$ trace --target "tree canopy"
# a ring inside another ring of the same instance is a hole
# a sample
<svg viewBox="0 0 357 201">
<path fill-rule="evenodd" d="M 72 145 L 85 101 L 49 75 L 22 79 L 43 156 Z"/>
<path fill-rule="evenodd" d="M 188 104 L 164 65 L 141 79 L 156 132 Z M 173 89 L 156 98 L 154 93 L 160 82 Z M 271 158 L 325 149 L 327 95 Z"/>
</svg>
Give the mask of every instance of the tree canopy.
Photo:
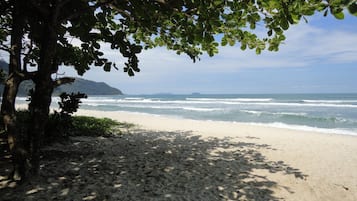
<svg viewBox="0 0 357 201">
<path fill-rule="evenodd" d="M 280 43 L 285 40 L 284 31 L 316 12 L 321 12 L 325 15 L 332 14 L 338 19 L 343 19 L 346 10 L 357 17 L 357 0 L 222 0 L 2 0 L 0 4 L 0 49 L 9 52 L 9 75 L 5 83 L 1 109 L 5 127 L 7 131 L 11 152 L 14 158 L 14 169 L 18 168 L 24 175 L 25 160 L 30 159 L 33 169 L 38 170 L 39 151 L 40 143 L 48 117 L 51 96 L 54 88 L 66 82 L 73 82 L 72 78 L 54 79 L 52 75 L 57 73 L 59 65 L 73 66 L 80 76 L 94 66 L 101 67 L 106 71 L 119 67 L 104 55 L 101 46 L 106 43 L 121 56 L 127 60 L 123 65 L 124 72 L 131 76 L 140 71 L 137 56 L 143 49 L 147 49 L 164 46 L 178 54 L 186 54 L 195 62 L 203 52 L 213 57 L 218 51 L 218 46 L 239 44 L 242 50 L 253 49 L 259 54 L 263 50 L 278 51 Z M 31 96 L 30 122 L 25 146 L 20 145 L 16 128 L 16 120 L 14 104 L 19 84 L 25 79 L 33 79 L 35 87 Z"/>
<path fill-rule="evenodd" d="M 344 19 L 344 9 L 348 9 L 351 14 L 357 15 L 357 3 L 353 0 L 314 0 L 310 1 L 300 0 L 290 0 L 280 1 L 276 0 L 260 1 L 243 0 L 239 1 L 231 0 L 209 0 L 205 1 L 185 0 L 154 0 L 150 1 L 142 0 L 84 0 L 53 0 L 49 1 L 29 0 L 21 3 L 27 16 L 26 35 L 28 44 L 24 44 L 23 49 L 31 49 L 28 60 L 33 66 L 38 66 L 39 56 L 39 44 L 44 18 L 49 18 L 52 13 L 56 13 L 56 22 L 51 22 L 58 34 L 56 60 L 56 66 L 61 64 L 74 66 L 78 73 L 82 74 L 92 66 L 100 66 L 106 71 L 110 71 L 112 67 L 117 68 L 116 64 L 104 57 L 100 48 L 103 43 L 109 43 L 112 49 L 119 50 L 119 55 L 128 59 L 124 64 L 124 71 L 131 75 L 139 71 L 137 54 L 145 49 L 163 46 L 180 54 L 185 53 L 194 61 L 205 51 L 211 56 L 219 52 L 217 46 L 234 45 L 238 42 L 243 50 L 247 48 L 255 49 L 258 54 L 265 49 L 277 51 L 281 42 L 285 39 L 284 32 L 293 24 L 297 23 L 306 16 L 312 15 L 317 11 L 322 12 L 326 15 L 331 12 L 337 19 Z M 3 1 L 0 6 L 4 8 L 2 13 L 0 38 L 5 41 L 12 31 L 8 26 L 14 1 Z M 2 42 L 1 49 L 10 49 Z M 215 41 L 217 35 L 221 35 L 221 41 Z"/>
</svg>

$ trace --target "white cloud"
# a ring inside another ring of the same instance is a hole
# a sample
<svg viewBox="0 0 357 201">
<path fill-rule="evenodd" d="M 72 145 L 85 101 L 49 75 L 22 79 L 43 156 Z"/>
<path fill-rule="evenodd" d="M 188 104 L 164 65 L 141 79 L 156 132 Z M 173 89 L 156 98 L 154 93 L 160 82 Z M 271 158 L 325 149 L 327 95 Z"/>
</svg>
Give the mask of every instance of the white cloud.
<svg viewBox="0 0 357 201">
<path fill-rule="evenodd" d="M 286 33 L 287 39 L 280 47 L 278 52 L 263 51 L 261 55 L 257 55 L 251 50 L 241 51 L 239 45 L 232 47 L 220 47 L 220 53 L 212 58 L 205 56 L 199 61 L 194 64 L 187 56 L 178 55 L 163 48 L 154 49 L 143 52 L 140 56 L 141 63 L 140 64 L 145 71 L 155 72 L 166 71 L 192 71 L 192 69 L 211 71 L 218 71 L 226 70 L 230 71 L 242 68 L 261 68 L 284 67 L 293 67 L 310 66 L 317 62 L 328 63 L 346 63 L 357 62 L 357 32 L 347 32 L 317 28 L 313 27 L 308 24 L 301 24 L 298 26 L 294 26 Z"/>
<path fill-rule="evenodd" d="M 156 48 L 151 50 L 143 51 L 139 56 L 141 72 L 137 73 L 135 77 L 130 77 L 121 70 L 125 59 L 121 57 L 118 51 L 112 51 L 108 45 L 102 46 L 106 56 L 117 63 L 120 71 L 105 72 L 100 68 L 92 68 L 85 76 L 85 78 L 100 81 L 104 81 L 123 90 L 124 92 L 135 93 L 145 92 L 147 93 L 167 91 L 171 91 L 169 88 L 176 84 L 176 89 L 180 91 L 179 87 L 195 87 L 200 88 L 200 86 L 184 86 L 184 81 L 190 77 L 196 77 L 197 82 L 205 76 L 219 76 L 225 73 L 239 73 L 241 69 L 252 68 L 298 68 L 303 67 L 312 68 L 318 65 L 334 64 L 337 66 L 346 63 L 357 63 L 357 32 L 350 30 L 346 31 L 332 27 L 318 28 L 309 24 L 303 23 L 293 27 L 286 33 L 287 39 L 280 47 L 278 52 L 263 51 L 261 55 L 257 55 L 251 50 L 241 51 L 239 45 L 232 47 L 220 47 L 220 53 L 212 58 L 204 55 L 201 60 L 194 63 L 187 55 L 177 55 L 174 51 L 169 51 L 165 48 Z"/>
</svg>

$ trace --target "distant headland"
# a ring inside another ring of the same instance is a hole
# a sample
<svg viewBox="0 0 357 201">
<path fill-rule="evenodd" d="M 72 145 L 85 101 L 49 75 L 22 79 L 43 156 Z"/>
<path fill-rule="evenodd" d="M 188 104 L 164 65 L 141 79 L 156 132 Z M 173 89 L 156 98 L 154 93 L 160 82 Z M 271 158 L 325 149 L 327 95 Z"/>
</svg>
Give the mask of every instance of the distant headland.
<svg viewBox="0 0 357 201">
<path fill-rule="evenodd" d="M 57 87 L 54 91 L 53 95 L 57 95 L 63 92 L 65 92 L 69 93 L 74 92 L 74 93 L 79 92 L 84 93 L 88 95 L 123 95 L 123 93 L 119 89 L 112 87 L 107 84 L 103 82 L 97 82 L 80 78 L 76 77 L 74 82 L 70 84 L 67 84 Z M 18 93 L 18 96 L 27 96 L 30 89 L 34 88 L 34 84 L 31 80 L 26 80 L 21 83 Z M 8 71 L 8 63 L 2 60 L 0 60 L 0 69 L 3 70 L 6 74 Z M 4 86 L 1 83 L 0 88 L 0 93 L 2 94 Z"/>
</svg>

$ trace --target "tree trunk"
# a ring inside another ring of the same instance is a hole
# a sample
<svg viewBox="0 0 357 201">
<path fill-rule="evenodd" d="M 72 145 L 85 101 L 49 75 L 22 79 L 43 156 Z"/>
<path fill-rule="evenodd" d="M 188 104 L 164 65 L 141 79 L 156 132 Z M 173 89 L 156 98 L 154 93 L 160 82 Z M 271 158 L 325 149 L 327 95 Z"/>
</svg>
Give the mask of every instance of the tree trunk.
<svg viewBox="0 0 357 201">
<path fill-rule="evenodd" d="M 1 110 L 3 117 L 3 121 L 7 136 L 10 152 L 12 157 L 13 167 L 12 175 L 10 175 L 11 178 L 18 181 L 23 180 L 26 176 L 26 164 L 28 157 L 28 153 L 24 146 L 24 138 L 18 130 L 17 127 L 16 116 L 15 103 L 18 87 L 21 81 L 17 76 L 13 76 L 6 80 L 5 87 L 3 93 L 3 97 L 2 101 Z"/>
<path fill-rule="evenodd" d="M 51 97 L 53 89 L 52 80 L 50 76 L 46 78 L 44 76 L 43 78 L 39 77 L 36 83 L 35 91 L 32 95 L 32 99 L 30 107 L 31 122 L 29 130 L 30 145 L 31 161 L 30 159 L 31 167 L 31 174 L 37 175 L 39 170 L 40 160 L 40 149 L 42 140 L 45 134 L 45 127 L 48 121 L 49 109 L 51 102 Z"/>
<path fill-rule="evenodd" d="M 3 116 L 3 120 L 8 140 L 11 155 L 14 167 L 12 175 L 13 179 L 20 180 L 25 177 L 26 170 L 25 166 L 27 158 L 27 151 L 24 149 L 22 136 L 17 129 L 15 104 L 15 100 L 17 95 L 18 87 L 22 80 L 18 73 L 21 71 L 21 54 L 23 31 L 24 19 L 22 16 L 22 8 L 20 2 L 16 1 L 14 5 L 13 12 L 12 30 L 11 41 L 11 47 L 9 65 L 9 74 L 4 87 L 2 103 L 1 108 L 1 112 Z"/>
<path fill-rule="evenodd" d="M 49 110 L 51 102 L 51 98 L 53 90 L 53 81 L 51 77 L 53 70 L 57 65 L 55 58 L 56 54 L 57 38 L 56 27 L 57 23 L 56 18 L 56 12 L 51 12 L 50 16 L 48 16 L 44 21 L 42 33 L 42 37 L 40 45 L 40 59 L 37 73 L 34 78 L 35 88 L 31 98 L 30 108 L 31 122 L 30 127 L 28 131 L 31 144 L 30 148 L 31 158 L 31 173 L 35 175 L 39 173 L 40 151 L 41 141 L 45 134 L 45 127 L 48 120 Z"/>
</svg>

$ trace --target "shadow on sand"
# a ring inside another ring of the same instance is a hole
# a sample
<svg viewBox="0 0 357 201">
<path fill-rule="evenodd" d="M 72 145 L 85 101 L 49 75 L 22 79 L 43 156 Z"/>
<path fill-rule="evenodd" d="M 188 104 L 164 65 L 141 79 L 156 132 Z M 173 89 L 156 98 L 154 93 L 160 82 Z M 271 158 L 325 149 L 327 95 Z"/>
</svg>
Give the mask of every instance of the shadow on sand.
<svg viewBox="0 0 357 201">
<path fill-rule="evenodd" d="M 1 178 L 0 200 L 122 200 L 206 200 L 282 200 L 274 196 L 272 189 L 278 186 L 291 190 L 275 182 L 254 173 L 255 170 L 265 170 L 275 173 L 279 172 L 301 178 L 306 176 L 297 169 L 293 168 L 281 161 L 268 161 L 259 151 L 263 149 L 271 149 L 268 145 L 242 142 L 238 139 L 228 138 L 222 139 L 214 138 L 204 139 L 191 133 L 173 132 L 156 132 L 141 130 L 133 133 L 111 138 L 76 137 L 66 144 L 58 144 L 44 149 L 41 168 L 41 175 L 31 183 L 27 183 L 11 188 L 11 182 Z"/>
</svg>

